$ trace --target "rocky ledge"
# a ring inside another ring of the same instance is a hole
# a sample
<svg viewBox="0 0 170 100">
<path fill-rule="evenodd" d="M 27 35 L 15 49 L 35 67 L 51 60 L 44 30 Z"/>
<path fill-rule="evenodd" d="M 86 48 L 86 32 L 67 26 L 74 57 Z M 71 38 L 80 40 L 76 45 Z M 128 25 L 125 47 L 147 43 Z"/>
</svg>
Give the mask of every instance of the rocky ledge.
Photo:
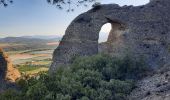
<svg viewBox="0 0 170 100">
<path fill-rule="evenodd" d="M 1 91 L 14 85 L 12 83 L 16 81 L 21 75 L 19 71 L 15 68 L 13 66 L 8 56 L 7 57 L 7 53 L 6 55 L 2 49 L 0 49 L 0 91 Z"/>
</svg>

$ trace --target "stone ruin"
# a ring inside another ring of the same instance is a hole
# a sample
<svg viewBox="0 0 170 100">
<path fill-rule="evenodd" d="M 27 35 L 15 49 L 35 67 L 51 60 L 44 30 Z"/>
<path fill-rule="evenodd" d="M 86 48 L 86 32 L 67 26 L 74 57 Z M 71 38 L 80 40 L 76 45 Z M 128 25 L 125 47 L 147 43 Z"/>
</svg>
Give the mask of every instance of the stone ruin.
<svg viewBox="0 0 170 100">
<path fill-rule="evenodd" d="M 151 0 L 148 4 L 140 6 L 124 6 L 120 7 L 120 6 L 116 4 L 112 4 L 96 5 L 90 10 L 80 15 L 71 22 L 66 31 L 64 36 L 57 49 L 54 51 L 52 64 L 50 68 L 50 72 L 55 71 L 58 66 L 70 64 L 73 57 L 78 56 L 88 56 L 97 54 L 100 52 L 106 52 L 114 56 L 121 57 L 128 54 L 135 58 L 144 57 L 147 64 L 152 68 L 157 68 L 166 64 L 170 62 L 170 0 Z M 112 26 L 107 42 L 100 44 L 98 43 L 99 35 L 102 26 L 107 23 L 110 23 Z"/>
</svg>

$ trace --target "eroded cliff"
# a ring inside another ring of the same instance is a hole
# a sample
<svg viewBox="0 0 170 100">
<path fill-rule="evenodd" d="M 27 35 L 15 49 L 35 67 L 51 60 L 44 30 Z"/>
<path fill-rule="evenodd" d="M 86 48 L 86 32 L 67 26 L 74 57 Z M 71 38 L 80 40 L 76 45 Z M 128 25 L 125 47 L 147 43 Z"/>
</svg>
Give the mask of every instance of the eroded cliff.
<svg viewBox="0 0 170 100">
<path fill-rule="evenodd" d="M 10 88 L 10 83 L 16 82 L 14 81 L 19 78 L 21 75 L 19 71 L 15 68 L 13 67 L 12 63 L 8 57 L 7 54 L 6 55 L 2 49 L 0 49 L 0 84 L 1 82 L 0 87 L 0 91 L 6 88 L 8 88 L 8 85 Z"/>
</svg>

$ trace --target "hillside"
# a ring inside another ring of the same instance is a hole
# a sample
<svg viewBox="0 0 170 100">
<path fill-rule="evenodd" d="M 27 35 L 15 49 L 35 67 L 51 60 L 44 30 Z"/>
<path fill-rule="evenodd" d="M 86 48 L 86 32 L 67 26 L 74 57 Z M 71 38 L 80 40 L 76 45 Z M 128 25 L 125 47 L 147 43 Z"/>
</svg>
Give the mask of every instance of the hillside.
<svg viewBox="0 0 170 100">
<path fill-rule="evenodd" d="M 10 37 L 0 38 L 0 43 L 21 43 L 25 44 L 34 43 L 38 44 L 41 43 L 45 43 L 55 41 L 60 41 L 61 39 L 61 37 L 55 36 L 22 36 L 20 37 Z"/>
<path fill-rule="evenodd" d="M 0 38 L 0 47 L 4 49 L 6 51 L 14 51 L 25 50 L 40 49 L 52 49 L 56 48 L 56 47 L 58 44 L 60 39 L 59 37 L 57 38 L 53 37 L 55 38 L 51 38 L 47 37 L 41 38 L 44 36 L 38 37 L 40 38 L 36 37 L 32 36 L 33 37 L 29 36 L 30 37 L 26 36 L 21 36 L 23 37 L 12 37 Z"/>
<path fill-rule="evenodd" d="M 167 65 L 163 67 L 155 72 L 154 74 L 150 75 L 143 79 L 138 81 L 136 85 L 136 89 L 133 90 L 130 96 L 129 100 L 170 100 L 170 65 Z"/>
<path fill-rule="evenodd" d="M 39 35 L 34 35 L 32 36 L 21 36 L 22 38 L 26 38 L 37 39 L 50 40 L 59 40 L 57 41 L 61 40 L 61 36 L 51 35 L 47 36 Z"/>
<path fill-rule="evenodd" d="M 102 4 L 98 3 L 94 5 L 92 9 L 80 15 L 73 20 L 65 31 L 65 34 L 61 41 L 56 37 L 51 36 L 47 37 L 43 36 L 35 36 L 9 37 L 0 39 L 0 46 L 11 56 L 9 57 L 0 49 L 0 83 L 0 89 L 4 89 L 4 83 L 6 86 L 6 80 L 13 82 L 19 77 L 19 70 L 23 75 L 14 83 L 19 87 L 18 90 L 14 89 L 3 91 L 0 90 L 0 100 L 170 100 L 170 47 L 169 49 L 170 41 L 170 9 L 170 0 L 150 0 L 150 3 L 140 6 L 121 6 L 114 4 Z M 106 42 L 100 43 L 99 38 L 99 31 L 105 23 L 110 23 L 112 27 Z M 11 58 L 15 68 L 13 66 L 9 59 Z"/>
</svg>

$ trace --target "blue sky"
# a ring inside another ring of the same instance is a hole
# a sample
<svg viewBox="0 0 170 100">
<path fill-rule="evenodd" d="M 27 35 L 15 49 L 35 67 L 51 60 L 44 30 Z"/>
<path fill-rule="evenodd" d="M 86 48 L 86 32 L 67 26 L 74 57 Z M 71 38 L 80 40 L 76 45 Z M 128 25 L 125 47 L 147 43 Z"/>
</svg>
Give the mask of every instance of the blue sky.
<svg viewBox="0 0 170 100">
<path fill-rule="evenodd" d="M 82 7 L 76 8 L 74 12 L 68 13 L 64 10 L 60 10 L 55 7 L 55 6 L 50 5 L 45 1 L 47 0 L 14 0 L 14 3 L 5 8 L 0 6 L 0 37 L 13 36 L 33 35 L 63 35 L 67 27 L 72 20 L 81 13 L 86 11 L 91 8 L 91 6 L 87 7 Z M 122 6 L 123 5 L 134 5 L 136 6 L 145 4 L 149 2 L 149 0 L 99 0 L 102 4 L 115 3 L 116 3 Z M 109 29 L 109 24 L 108 26 L 101 30 L 103 32 L 107 32 Z"/>
</svg>

